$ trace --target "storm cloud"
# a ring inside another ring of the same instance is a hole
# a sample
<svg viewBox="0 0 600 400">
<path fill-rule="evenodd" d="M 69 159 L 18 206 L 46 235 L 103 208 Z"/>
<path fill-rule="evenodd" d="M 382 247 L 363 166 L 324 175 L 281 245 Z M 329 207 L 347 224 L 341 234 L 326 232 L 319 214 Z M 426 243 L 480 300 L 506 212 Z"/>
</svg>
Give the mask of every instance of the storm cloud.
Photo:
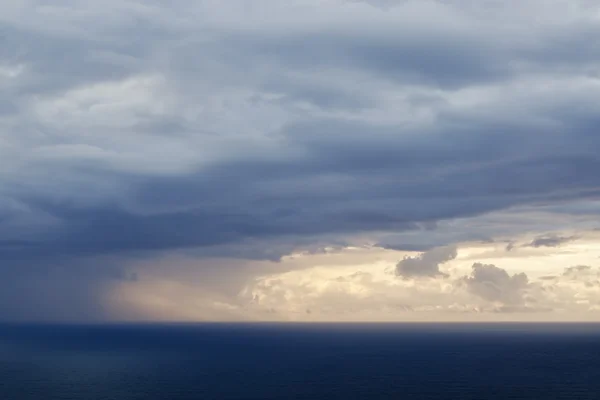
<svg viewBox="0 0 600 400">
<path fill-rule="evenodd" d="M 580 207 L 598 200 L 600 193 L 600 136 L 596 133 L 600 112 L 600 48 L 589 44 L 599 35 L 598 6 L 586 1 L 525 0 L 509 7 L 497 0 L 470 5 L 460 1 L 341 1 L 337 0 L 245 1 L 106 1 L 101 3 L 65 1 L 48 4 L 38 1 L 0 5 L 0 280 L 25 264 L 43 272 L 46 264 L 63 264 L 75 271 L 95 258 L 110 257 L 109 268 L 122 268 L 120 259 L 186 250 L 197 255 L 277 260 L 295 250 L 367 241 L 387 235 L 414 235 L 382 246 L 404 250 L 426 250 L 464 240 L 481 240 L 493 236 L 499 226 L 464 226 L 452 235 L 437 234 L 437 226 L 506 211 L 555 207 L 553 214 L 598 217 L 600 209 Z M 398 263 L 399 275 L 437 275 L 440 260 L 423 257 Z M 559 237 L 534 239 L 531 246 L 556 246 L 564 242 Z M 84 287 L 95 287 L 95 278 L 81 280 Z"/>
</svg>

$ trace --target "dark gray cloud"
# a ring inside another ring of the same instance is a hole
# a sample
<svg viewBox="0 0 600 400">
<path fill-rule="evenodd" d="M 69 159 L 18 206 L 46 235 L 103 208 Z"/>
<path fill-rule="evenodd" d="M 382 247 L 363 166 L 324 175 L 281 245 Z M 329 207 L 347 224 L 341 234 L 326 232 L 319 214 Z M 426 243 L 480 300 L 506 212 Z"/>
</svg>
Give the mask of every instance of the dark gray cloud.
<svg viewBox="0 0 600 400">
<path fill-rule="evenodd" d="M 16 322 L 50 322 L 54 321 L 67 322 L 97 322 L 109 319 L 111 315 L 105 304 L 107 292 L 113 284 L 123 282 L 134 284 L 138 279 L 137 274 L 122 266 L 122 261 L 107 257 L 93 259 L 79 258 L 56 258 L 47 260 L 25 261 L 3 260 L 0 264 L 0 320 Z"/>
<path fill-rule="evenodd" d="M 457 251 L 456 247 L 444 247 L 442 248 L 436 248 L 423 253 L 421 255 L 414 257 L 406 257 L 397 264 L 395 269 L 396 275 L 404 277 L 428 277 L 445 276 L 445 274 L 440 271 L 440 264 L 456 259 Z"/>
<path fill-rule="evenodd" d="M 432 240 L 439 223 L 511 209 L 559 205 L 563 214 L 582 214 L 582 207 L 570 208 L 571 202 L 585 203 L 600 196 L 598 116 L 598 50 L 588 45 L 599 32 L 590 10 L 583 7 L 567 23 L 555 24 L 565 11 L 562 5 L 526 0 L 515 11 L 489 12 L 486 7 L 455 2 L 381 2 L 293 1 L 280 4 L 273 2 L 158 2 L 132 5 L 110 0 L 99 5 L 66 1 L 52 6 L 34 1 L 20 7 L 0 5 L 0 270 L 12 270 L 14 263 L 51 264 L 66 258 L 123 257 L 185 249 L 195 254 L 276 259 L 297 247 L 344 243 L 347 236 L 418 232 L 409 242 L 381 242 L 383 247 L 424 250 L 451 242 L 445 236 Z M 461 240 L 487 240 L 488 231 L 462 226 Z M 546 10 L 535 25 L 522 18 Z M 598 209 L 583 208 L 585 213 L 597 215 Z M 539 245 L 560 244 L 540 238 Z"/>
<path fill-rule="evenodd" d="M 533 241 L 525 246 L 538 248 L 541 247 L 558 247 L 561 245 L 577 239 L 577 236 L 566 236 L 551 235 L 547 236 L 542 236 L 536 237 Z"/>
</svg>

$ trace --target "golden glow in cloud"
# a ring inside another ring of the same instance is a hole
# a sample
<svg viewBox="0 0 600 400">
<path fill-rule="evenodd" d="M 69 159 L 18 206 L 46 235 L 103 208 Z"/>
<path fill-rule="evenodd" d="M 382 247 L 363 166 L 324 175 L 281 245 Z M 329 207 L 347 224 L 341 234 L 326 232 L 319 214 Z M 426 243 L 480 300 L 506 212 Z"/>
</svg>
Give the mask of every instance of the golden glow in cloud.
<svg viewBox="0 0 600 400">
<path fill-rule="evenodd" d="M 600 235 L 596 232 L 589 232 L 567 240 L 554 247 L 544 246 L 535 247 L 531 244 L 535 236 L 524 236 L 513 241 L 511 246 L 501 241 L 486 244 L 466 243 L 459 245 L 456 257 L 435 265 L 440 275 L 403 275 L 397 264 L 408 256 L 418 260 L 417 267 L 429 262 L 427 256 L 375 247 L 357 247 L 326 251 L 318 254 L 298 254 L 284 257 L 280 263 L 225 260 L 196 261 L 183 258 L 166 260 L 160 265 L 139 265 L 140 280 L 133 282 L 122 282 L 109 294 L 107 303 L 119 320 L 196 321 L 296 321 L 301 322 L 376 321 L 562 321 L 597 320 L 600 316 Z M 561 236 L 548 236 L 558 242 Z M 230 281 L 237 271 L 238 280 Z"/>
</svg>

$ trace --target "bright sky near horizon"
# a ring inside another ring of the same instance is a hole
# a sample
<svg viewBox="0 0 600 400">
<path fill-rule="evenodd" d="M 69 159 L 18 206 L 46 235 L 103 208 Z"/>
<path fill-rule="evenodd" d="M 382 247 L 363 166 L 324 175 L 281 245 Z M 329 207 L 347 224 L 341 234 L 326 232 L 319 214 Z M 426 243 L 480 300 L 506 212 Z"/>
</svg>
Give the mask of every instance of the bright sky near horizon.
<svg viewBox="0 0 600 400">
<path fill-rule="evenodd" d="M 584 0 L 465 0 L 104 0 L 16 0 L 0 5 L 0 321 L 507 321 L 599 321 L 600 315 L 600 40 L 600 2 Z"/>
</svg>

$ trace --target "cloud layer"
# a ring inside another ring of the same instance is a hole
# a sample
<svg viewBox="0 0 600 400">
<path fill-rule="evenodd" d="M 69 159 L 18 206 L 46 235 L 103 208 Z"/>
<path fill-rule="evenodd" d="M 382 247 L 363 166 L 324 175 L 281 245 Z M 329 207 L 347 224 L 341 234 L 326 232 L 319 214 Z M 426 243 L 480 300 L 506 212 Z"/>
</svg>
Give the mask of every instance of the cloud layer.
<svg viewBox="0 0 600 400">
<path fill-rule="evenodd" d="M 600 35 L 598 5 L 584 0 L 525 0 L 509 7 L 501 1 L 352 1 L 332 0 L 248 1 L 61 1 L 50 4 L 36 0 L 0 5 L 0 281 L 29 280 L 29 271 L 51 271 L 46 265 L 64 265 L 75 278 L 99 259 L 110 259 L 107 269 L 125 270 L 123 257 L 145 258 L 151 254 L 190 251 L 200 259 L 210 256 L 275 260 L 296 250 L 370 242 L 402 250 L 424 250 L 461 241 L 490 240 L 509 231 L 516 235 L 536 230 L 540 223 L 523 217 L 511 227 L 487 217 L 520 210 L 524 216 L 543 211 L 552 219 L 566 216 L 568 224 L 547 222 L 542 232 L 577 228 L 580 218 L 588 225 L 598 221 L 600 176 L 598 121 L 600 89 L 600 49 L 593 40 Z M 397 266 L 399 276 L 437 275 L 441 259 L 406 259 Z M 92 294 L 106 283 L 105 274 L 79 280 Z M 562 245 L 569 237 L 534 238 L 533 248 Z M 512 291 L 513 278 L 497 278 L 498 291 Z M 451 223 L 480 220 L 452 231 Z M 17 307 L 8 307 L 1 315 L 21 315 Z M 1 302 L 11 304 L 22 297 L 17 293 Z M 73 283 L 73 293 L 89 291 Z M 476 276 L 493 271 L 483 265 Z"/>
<path fill-rule="evenodd" d="M 247 313 L 271 313 L 274 319 L 289 319 L 299 321 L 354 320 L 379 321 L 425 321 L 430 320 L 471 321 L 483 320 L 528 321 L 595 320 L 600 310 L 600 268 L 590 266 L 577 266 L 564 268 L 553 276 L 535 276 L 531 278 L 524 272 L 513 273 L 495 265 L 476 262 L 467 268 L 468 259 L 463 254 L 434 276 L 417 275 L 398 277 L 394 270 L 382 264 L 360 265 L 353 268 L 321 264 L 304 271 L 294 271 L 266 276 L 248 286 L 241 292 L 243 301 L 236 303 L 235 309 L 248 309 Z M 508 265 L 513 264 L 511 270 L 527 264 L 510 259 Z M 426 253 L 416 259 L 428 258 Z"/>
</svg>

